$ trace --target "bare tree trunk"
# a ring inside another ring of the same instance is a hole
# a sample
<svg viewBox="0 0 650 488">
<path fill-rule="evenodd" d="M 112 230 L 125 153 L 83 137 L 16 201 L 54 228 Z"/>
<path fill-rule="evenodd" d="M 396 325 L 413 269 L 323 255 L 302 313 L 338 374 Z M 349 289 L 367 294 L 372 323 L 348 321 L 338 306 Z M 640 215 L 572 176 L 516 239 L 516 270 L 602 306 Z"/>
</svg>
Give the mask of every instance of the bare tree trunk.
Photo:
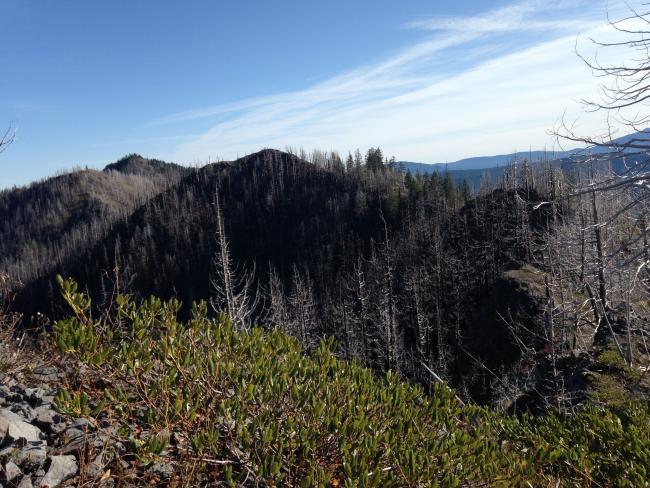
<svg viewBox="0 0 650 488">
<path fill-rule="evenodd" d="M 560 394 L 558 384 L 557 355 L 556 346 L 555 327 L 554 314 L 555 306 L 553 294 L 547 275 L 545 279 L 546 296 L 547 300 L 546 308 L 547 326 L 547 339 L 550 346 L 552 372 L 553 392 L 556 405 L 559 409 L 560 403 Z"/>
<path fill-rule="evenodd" d="M 369 334 L 368 326 L 369 322 L 369 295 L 360 257 L 355 265 L 354 273 L 355 279 L 355 288 L 356 314 L 358 323 L 361 330 L 362 350 L 362 357 L 365 361 L 369 361 L 370 357 Z"/>
<path fill-rule="evenodd" d="M 380 314 L 383 327 L 383 333 L 385 341 L 386 353 L 386 363 L 387 369 L 398 370 L 399 366 L 397 354 L 397 312 L 393 286 L 394 274 L 388 230 L 388 227 L 383 215 L 380 215 L 384 225 L 384 236 L 385 240 L 383 250 L 383 263 L 384 267 L 381 286 L 381 295 Z"/>
<path fill-rule="evenodd" d="M 607 287 L 605 279 L 605 264 L 603 240 L 601 224 L 599 217 L 595 190 L 592 186 L 591 197 L 592 215 L 597 257 L 598 280 L 599 290 L 599 296 L 603 313 L 607 313 L 608 308 L 607 295 Z"/>
<path fill-rule="evenodd" d="M 311 348 L 312 344 L 312 335 L 316 330 L 316 305 L 313 293 L 312 283 L 307 272 L 303 276 L 294 264 L 293 277 L 293 288 L 289 300 L 291 307 L 290 332 L 299 338 L 304 347 Z"/>
<path fill-rule="evenodd" d="M 258 291 L 254 286 L 254 269 L 249 272 L 244 270 L 240 271 L 233 266 L 230 253 L 229 243 L 226 235 L 224 223 L 219 197 L 218 190 L 215 190 L 215 214 L 217 226 L 216 237 L 218 249 L 213 259 L 213 276 L 210 282 L 215 295 L 209 300 L 214 312 L 227 315 L 234 325 L 241 330 L 249 329 L 252 325 L 253 314 L 259 306 L 260 296 Z"/>
<path fill-rule="evenodd" d="M 269 265 L 269 313 L 268 320 L 272 327 L 286 326 L 288 319 L 286 299 L 282 283 L 275 269 L 272 265 Z"/>
</svg>

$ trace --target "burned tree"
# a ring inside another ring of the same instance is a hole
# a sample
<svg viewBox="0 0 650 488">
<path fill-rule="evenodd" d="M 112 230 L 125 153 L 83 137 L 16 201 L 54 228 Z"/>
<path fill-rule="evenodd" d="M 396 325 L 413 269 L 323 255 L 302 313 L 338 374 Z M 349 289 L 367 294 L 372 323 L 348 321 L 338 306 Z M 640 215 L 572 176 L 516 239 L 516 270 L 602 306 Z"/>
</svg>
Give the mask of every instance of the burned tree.
<svg viewBox="0 0 650 488">
<path fill-rule="evenodd" d="M 650 229 L 647 220 L 650 191 L 650 133 L 646 130 L 650 117 L 650 10 L 639 11 L 628 5 L 629 14 L 617 20 L 608 19 L 615 40 L 605 41 L 588 39 L 597 52 L 591 57 L 577 49 L 578 56 L 601 82 L 599 100 L 582 100 L 588 112 L 603 113 L 606 119 L 606 130 L 599 136 L 579 134 L 563 120 L 554 133 L 559 140 L 587 144 L 586 157 L 576 158 L 573 185 L 562 198 L 555 200 L 582 222 L 579 231 L 581 238 L 579 262 L 565 263 L 565 275 L 569 276 L 574 269 L 579 269 L 579 279 L 591 305 L 595 322 L 596 340 L 610 337 L 630 367 L 634 361 L 635 336 L 645 341 L 647 325 L 637 307 L 648 299 L 648 289 L 643 284 L 647 278 L 650 265 L 646 245 Z M 609 63 L 601 62 L 597 55 L 602 52 L 608 53 L 616 49 L 616 61 Z M 617 138 L 622 131 L 633 133 Z"/>
<path fill-rule="evenodd" d="M 237 328 L 245 330 L 250 328 L 256 312 L 260 304 L 260 296 L 255 285 L 255 270 L 246 270 L 233 264 L 218 192 L 217 189 L 214 200 L 216 223 L 216 232 L 217 250 L 212 260 L 213 270 L 213 275 L 210 281 L 212 287 L 213 295 L 210 300 L 210 304 L 216 313 L 227 315 L 232 322 Z"/>
</svg>

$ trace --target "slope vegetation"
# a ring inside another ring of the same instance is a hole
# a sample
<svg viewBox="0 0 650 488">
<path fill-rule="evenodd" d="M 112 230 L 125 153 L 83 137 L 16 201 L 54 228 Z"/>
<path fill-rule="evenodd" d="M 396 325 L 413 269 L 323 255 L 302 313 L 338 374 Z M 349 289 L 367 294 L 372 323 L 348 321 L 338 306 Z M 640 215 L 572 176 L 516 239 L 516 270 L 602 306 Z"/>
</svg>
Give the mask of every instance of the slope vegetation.
<svg viewBox="0 0 650 488">
<path fill-rule="evenodd" d="M 85 372 L 78 380 L 79 388 L 59 394 L 60 409 L 93 411 L 103 422 L 117 423 L 117 432 L 128 440 L 138 461 L 131 476 L 136 477 L 151 463 L 165 461 L 172 464 L 171 482 L 189 485 L 222 483 L 228 486 L 477 486 L 481 485 L 534 486 L 579 485 L 590 486 L 646 486 L 650 456 L 650 421 L 646 404 L 628 404 L 606 409 L 584 406 L 570 417 L 553 414 L 543 417 L 507 417 L 473 405 L 464 405 L 446 385 L 438 384 L 428 396 L 420 387 L 408 385 L 391 373 L 380 377 L 356 364 L 339 360 L 331 352 L 331 341 L 323 341 L 313 353 L 305 357 L 298 342 L 279 330 L 237 332 L 225 318 L 207 319 L 205 303 L 193 305 L 189 322 L 178 322 L 179 301 L 152 298 L 137 306 L 129 296 L 118 296 L 115 315 L 105 314 L 101 320 L 90 319 L 88 297 L 78 292 L 75 282 L 60 280 L 65 296 L 74 313 L 71 318 L 56 323 L 56 341 L 61 351 L 85 364 Z M 119 331 L 108 324 L 121 322 Z"/>
</svg>

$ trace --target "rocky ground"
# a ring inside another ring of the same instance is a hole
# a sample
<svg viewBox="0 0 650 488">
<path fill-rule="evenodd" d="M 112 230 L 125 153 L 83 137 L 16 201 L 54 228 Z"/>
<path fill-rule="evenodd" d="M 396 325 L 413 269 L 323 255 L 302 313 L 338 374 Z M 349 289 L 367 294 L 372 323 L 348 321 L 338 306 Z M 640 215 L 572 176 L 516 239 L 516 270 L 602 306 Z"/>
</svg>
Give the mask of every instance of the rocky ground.
<svg viewBox="0 0 650 488">
<path fill-rule="evenodd" d="M 167 484 L 173 473 L 173 464 L 161 463 L 145 466 L 137 461 L 109 418 L 66 415 L 57 410 L 55 398 L 61 386 L 66 380 L 66 374 L 54 366 L 42 364 L 6 373 L 0 372 L 0 487 L 14 488 L 92 486 L 106 488 L 114 486 L 130 486 L 141 485 L 143 481 L 149 485 Z"/>
<path fill-rule="evenodd" d="M 112 486 L 107 454 L 124 448 L 110 438 L 111 430 L 89 418 L 73 418 L 62 415 L 55 409 L 54 402 L 62 375 L 56 367 L 40 366 L 27 373 L 19 374 L 25 382 L 20 382 L 12 375 L 0 374 L 0 461 L 2 468 L 0 475 L 0 484 L 7 487 L 41 487 L 78 486 L 81 466 L 84 477 L 99 480 L 105 486 Z"/>
</svg>

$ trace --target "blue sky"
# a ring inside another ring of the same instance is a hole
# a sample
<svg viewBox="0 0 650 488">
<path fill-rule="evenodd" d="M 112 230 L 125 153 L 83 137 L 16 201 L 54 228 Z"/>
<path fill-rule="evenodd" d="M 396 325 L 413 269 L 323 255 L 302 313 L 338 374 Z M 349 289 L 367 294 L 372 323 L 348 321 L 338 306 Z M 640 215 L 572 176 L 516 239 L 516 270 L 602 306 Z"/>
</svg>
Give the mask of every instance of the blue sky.
<svg viewBox="0 0 650 488">
<path fill-rule="evenodd" d="M 576 36 L 603 32 L 606 4 L 598 0 L 440 1 L 427 0 L 297 1 L 60 1 L 4 0 L 0 6 L 0 128 L 11 123 L 17 130 L 16 142 L 0 155 L 0 188 L 25 183 L 77 165 L 101 167 L 130 152 L 188 164 L 233 158 L 265 147 L 348 150 L 378 145 L 399 159 L 440 162 L 472 156 L 551 147 L 554 142 L 547 132 L 568 107 L 572 111 L 577 99 L 595 93 L 595 81 L 573 53 Z M 616 1 L 609 1 L 609 10 L 620 8 Z"/>
</svg>

